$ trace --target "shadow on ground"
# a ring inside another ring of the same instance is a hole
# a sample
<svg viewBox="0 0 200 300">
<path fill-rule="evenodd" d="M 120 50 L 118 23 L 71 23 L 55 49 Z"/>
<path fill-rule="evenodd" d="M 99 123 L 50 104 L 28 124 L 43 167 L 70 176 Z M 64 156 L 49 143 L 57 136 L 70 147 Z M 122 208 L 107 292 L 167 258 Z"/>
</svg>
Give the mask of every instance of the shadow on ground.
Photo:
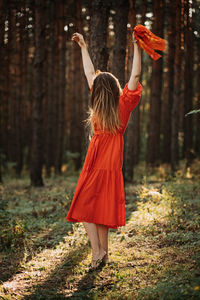
<svg viewBox="0 0 200 300">
<path fill-rule="evenodd" d="M 23 260 L 27 250 L 24 246 L 19 248 L 15 251 L 16 252 L 11 251 L 7 253 L 1 253 L 5 256 L 0 264 L 0 282 L 4 282 L 8 280 L 14 275 L 21 272 L 20 269 L 20 264 Z M 50 249 L 55 247 L 58 244 L 63 241 L 63 237 L 65 237 L 72 229 L 72 225 L 73 224 L 69 223 L 67 229 L 62 232 L 60 232 L 60 227 L 53 230 L 43 236 L 42 238 L 40 237 L 33 242 L 35 243 L 31 245 L 31 253 L 26 258 L 26 262 L 30 261 L 33 257 L 34 255 L 39 253 L 41 252 L 46 248 Z"/>
<path fill-rule="evenodd" d="M 33 288 L 33 292 L 23 297 L 23 300 L 54 299 L 66 299 L 66 296 L 63 295 L 63 290 L 69 290 L 70 292 L 70 287 L 75 285 L 73 281 L 70 286 L 70 281 L 67 281 L 68 277 L 73 273 L 75 268 L 82 260 L 86 258 L 89 252 L 90 247 L 88 242 L 86 245 L 81 244 L 75 249 L 69 252 L 69 254 L 62 261 L 49 275 L 45 281 L 40 284 L 30 287 Z"/>
</svg>

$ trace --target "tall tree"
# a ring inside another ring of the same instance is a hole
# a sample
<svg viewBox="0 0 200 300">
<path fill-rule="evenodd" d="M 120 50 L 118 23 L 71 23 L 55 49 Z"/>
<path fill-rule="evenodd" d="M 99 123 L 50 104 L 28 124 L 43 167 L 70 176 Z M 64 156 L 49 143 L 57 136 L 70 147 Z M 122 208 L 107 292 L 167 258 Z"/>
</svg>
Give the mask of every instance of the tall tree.
<svg viewBox="0 0 200 300">
<path fill-rule="evenodd" d="M 55 169 L 56 173 L 60 174 L 61 170 L 64 146 L 64 136 L 65 116 L 64 114 L 65 110 L 65 106 L 66 84 L 66 79 L 65 75 L 66 71 L 66 34 L 64 30 L 65 22 L 66 9 L 66 5 L 65 0 L 60 0 L 58 4 L 58 35 L 59 67 L 58 65 L 59 71 L 59 82 L 58 103 L 59 101 L 58 108 L 58 113 L 57 136 L 57 140 L 55 160 Z"/>
<path fill-rule="evenodd" d="M 43 91 L 43 72 L 44 72 L 43 68 L 45 57 L 45 51 L 44 47 L 45 39 L 45 25 L 44 18 L 45 10 L 44 3 L 39 0 L 35 0 L 35 46 L 34 69 L 34 95 L 32 111 L 32 131 L 31 164 L 31 184 L 35 186 L 42 186 L 43 184 L 42 176 L 43 154 L 43 149 L 42 144 L 43 146 L 42 113 Z"/>
<path fill-rule="evenodd" d="M 20 91 L 21 97 L 21 129 L 22 135 L 21 140 L 22 148 L 21 146 L 22 155 L 21 153 L 22 159 L 22 167 L 23 169 L 25 155 L 24 154 L 24 150 L 27 144 L 26 135 L 26 121 L 27 115 L 26 117 L 27 111 L 26 112 L 27 102 L 27 93 L 28 79 L 27 75 L 28 55 L 28 32 L 27 28 L 28 24 L 27 7 L 27 0 L 23 0 L 21 6 L 21 10 L 20 31 L 20 62 L 21 74 L 20 78 L 21 86 L 20 84 L 21 89 L 21 93 Z"/>
<path fill-rule="evenodd" d="M 9 121 L 9 102 L 10 80 L 10 64 L 11 44 L 10 40 L 11 32 L 11 8 L 10 1 L 6 3 L 6 15 L 4 12 L 2 7 L 1 13 L 2 11 L 2 16 L 1 20 L 2 20 L 1 30 L 4 30 L 4 20 L 3 16 L 6 16 L 6 26 L 7 34 L 5 34 L 5 42 L 4 46 L 5 47 L 1 46 L 1 56 L 4 48 L 4 60 L 1 61 L 1 65 L 4 61 L 4 69 L 2 65 L 1 71 L 5 70 L 4 71 L 4 76 L 2 76 L 2 78 L 4 82 L 4 87 L 2 87 L 2 92 L 3 92 L 1 100 L 2 110 L 2 117 L 1 121 L 2 127 L 1 137 L 3 152 L 5 156 L 5 160 L 8 161 L 9 159 L 9 147 L 10 139 L 9 134 L 10 130 Z M 0 73 L 3 75 L 3 72 Z M 5 4 L 5 1 L 1 1 L 4 2 Z"/>
<path fill-rule="evenodd" d="M 124 155 L 125 167 L 123 168 L 124 172 L 125 183 L 128 181 L 132 181 L 134 176 L 134 166 L 139 162 L 140 146 L 140 130 L 141 124 L 140 111 L 142 98 L 140 102 L 135 109 L 131 114 L 126 131 L 124 141 L 125 139 Z M 128 34 L 127 63 L 127 68 L 126 66 L 127 73 L 126 77 L 128 82 L 132 66 L 133 54 L 132 35 L 133 29 L 136 24 L 136 0 L 130 0 L 129 3 L 130 8 L 129 9 L 129 18 L 130 30 L 128 30 Z M 143 0 L 141 8 L 141 23 L 144 24 L 146 16 L 147 8 L 147 1 Z M 144 52 L 142 50 L 141 55 L 141 61 L 142 67 L 140 81 L 141 83 L 143 71 L 143 56 Z"/>
<path fill-rule="evenodd" d="M 10 58 L 10 72 L 9 76 L 10 76 L 11 87 L 9 91 L 9 98 L 10 106 L 9 110 L 10 128 L 10 135 L 9 156 L 11 161 L 15 163 L 15 169 L 19 177 L 22 167 L 22 126 L 21 122 L 22 114 L 21 115 L 22 107 L 22 96 L 21 94 L 22 90 L 21 81 L 22 67 L 20 59 L 20 45 L 22 38 L 20 34 L 20 30 L 21 16 L 20 7 L 19 3 L 11 2 L 10 13 L 11 14 L 10 19 L 10 31 L 9 35 L 11 48 Z"/>
<path fill-rule="evenodd" d="M 4 51 L 4 42 L 5 24 L 5 1 L 1 0 L 0 1 L 0 184 L 2 181 L 2 155 L 3 151 L 2 144 L 2 134 L 3 130 L 2 125 L 2 121 L 3 103 L 4 94 L 3 87 L 3 73 L 4 67 L 3 63 Z"/>
<path fill-rule="evenodd" d="M 173 99 L 172 103 L 171 122 L 171 166 L 173 171 L 175 171 L 178 163 L 179 157 L 179 145 L 178 141 L 179 123 L 180 114 L 179 111 L 179 106 L 181 90 L 181 83 L 182 85 L 181 76 L 181 70 L 183 54 L 182 47 L 183 49 L 183 44 L 181 40 L 181 36 L 183 32 L 182 23 L 183 25 L 183 0 L 176 0 L 175 4 L 176 18 L 175 26 L 176 30 L 175 31 L 176 35 L 175 44 L 176 45 L 175 52 L 174 78 Z"/>
<path fill-rule="evenodd" d="M 137 152 L 139 140 L 139 107 L 137 107 L 131 114 L 125 134 L 124 139 L 124 156 L 123 160 L 124 162 L 123 167 L 123 171 L 125 182 L 131 182 L 133 178 L 133 174 L 134 164 L 136 161 Z M 128 19 L 130 25 L 130 29 L 127 34 L 128 41 L 127 46 L 128 53 L 127 58 L 127 81 L 129 77 L 131 72 L 133 56 L 133 48 L 132 37 L 133 29 L 136 24 L 136 17 L 135 0 L 134 1 L 130 0 L 129 3 L 129 7 L 130 5 Z"/>
<path fill-rule="evenodd" d="M 163 63 L 162 58 L 157 61 L 153 61 L 152 68 L 151 89 L 150 106 L 149 121 L 148 130 L 147 153 L 147 164 L 154 165 L 157 163 L 160 158 L 160 140 L 161 108 L 162 85 Z M 164 0 L 155 0 L 153 3 L 153 25 L 152 29 L 153 33 L 161 37 L 163 36 L 164 24 Z"/>
<path fill-rule="evenodd" d="M 71 59 L 73 64 L 72 69 L 72 74 L 70 74 L 71 78 L 71 86 L 70 91 L 73 95 L 70 97 L 71 103 L 70 126 L 69 148 L 72 153 L 76 153 L 76 156 L 74 156 L 75 168 L 76 170 L 80 169 L 82 161 L 83 141 L 84 134 L 83 131 L 84 130 L 82 121 L 83 119 L 83 101 L 82 92 L 82 79 L 83 77 L 81 73 L 83 72 L 82 63 L 81 53 L 80 48 L 76 43 L 72 43 L 72 55 Z M 75 11 L 75 15 L 74 24 L 76 31 L 83 33 L 82 24 L 82 4 L 81 0 L 77 0 L 74 4 L 73 10 Z"/>
<path fill-rule="evenodd" d="M 194 54 L 194 35 L 192 25 L 192 3 L 188 1 L 184 1 L 185 17 L 185 54 L 184 89 L 184 115 L 193 109 L 193 96 L 194 95 L 193 88 L 193 76 Z M 191 115 L 183 119 L 184 140 L 183 145 L 183 155 L 187 160 L 188 164 L 192 158 L 193 144 L 193 116 Z"/>
<path fill-rule="evenodd" d="M 92 61 L 93 61 L 95 69 L 99 69 L 102 71 L 106 71 L 107 69 L 108 58 L 107 39 L 107 35 L 108 21 L 110 4 L 110 0 L 106 1 L 100 0 L 93 0 L 92 2 L 91 11 L 92 15 L 91 16 L 91 28 L 90 45 Z"/>
<path fill-rule="evenodd" d="M 195 54 L 197 67 L 196 72 L 196 86 L 195 107 L 198 111 L 200 108 L 200 51 L 199 53 L 200 45 L 200 37 L 199 35 L 195 35 L 195 40 L 196 56 Z M 200 157 L 200 113 L 199 113 L 195 115 L 195 152 L 198 157 Z M 200 11 L 199 0 L 194 0 L 193 2 L 193 6 L 195 10 L 194 16 L 194 20 L 193 22 L 196 33 L 199 32 L 200 32 L 200 25 L 199 21 L 200 15 Z"/>
<path fill-rule="evenodd" d="M 196 87 L 197 85 L 196 96 L 196 109 L 200 109 L 200 54 L 199 50 L 200 46 L 200 39 L 198 39 L 197 44 L 197 61 L 198 67 L 197 72 L 197 76 L 196 78 L 197 82 Z M 195 151 L 198 156 L 200 156 L 200 113 L 197 113 L 195 117 L 196 128 L 195 137 Z"/>
<path fill-rule="evenodd" d="M 113 74 L 117 77 L 121 85 L 124 86 L 125 82 L 125 57 L 126 53 L 127 33 L 128 14 L 129 8 L 129 1 L 125 0 L 117 0 L 114 7 L 115 11 L 114 20 L 114 24 L 115 40 L 114 45 L 112 70 Z"/>
<path fill-rule="evenodd" d="M 27 51 L 26 56 L 27 56 L 26 77 L 27 84 L 26 91 L 26 97 L 27 101 L 26 106 L 26 118 L 24 138 L 26 142 L 26 146 L 28 151 L 25 162 L 30 172 L 31 168 L 31 158 L 32 144 L 31 146 L 32 140 L 32 109 L 33 105 L 34 89 L 34 57 L 35 43 L 34 39 L 35 35 L 35 2 L 33 1 L 27 1 L 26 4 L 26 38 L 27 48 L 26 46 Z"/>
<path fill-rule="evenodd" d="M 114 21 L 114 33 L 115 33 L 113 57 L 112 70 L 113 74 L 118 78 L 120 83 L 123 88 L 125 84 L 125 58 L 126 54 L 127 36 L 128 10 L 129 12 L 129 1 L 120 0 L 113 3 L 115 4 L 113 8 L 115 10 Z M 130 159 L 133 157 L 133 153 L 128 153 L 131 151 L 127 151 L 131 148 L 129 147 L 126 152 L 126 149 L 127 143 L 131 144 L 131 141 L 127 141 L 126 135 L 125 134 L 124 142 L 124 158 L 123 171 L 125 180 L 126 180 L 125 171 L 127 169 L 128 165 L 128 159 Z M 129 47 L 129 50 L 132 51 L 132 47 Z M 131 38 L 129 35 L 130 41 L 131 44 Z M 127 154 L 126 156 L 125 153 Z"/>
<path fill-rule="evenodd" d="M 55 152 L 55 148 L 54 146 L 55 142 L 53 132 L 54 134 L 54 126 L 56 125 L 55 118 L 55 80 L 54 71 L 56 43 L 55 35 L 56 13 L 56 5 L 55 1 L 50 1 L 48 7 L 48 22 L 49 26 L 48 35 L 49 36 L 48 43 L 48 60 L 47 58 L 48 63 L 47 68 L 48 66 L 47 79 L 47 88 L 46 95 L 47 99 L 46 103 L 46 107 L 45 130 L 45 163 L 46 173 L 48 177 L 51 176 L 51 168 L 54 164 Z"/>
<path fill-rule="evenodd" d="M 176 41 L 176 34 L 180 34 L 176 30 L 175 25 L 176 27 L 176 1 L 171 1 L 167 0 L 167 6 L 168 10 L 167 11 L 168 19 L 167 17 L 168 22 L 167 26 L 168 44 L 168 51 L 166 67 L 166 78 L 165 91 L 166 97 L 164 97 L 164 101 L 163 106 L 164 106 L 163 121 L 163 133 L 162 156 L 162 161 L 170 163 L 171 145 L 171 115 L 173 99 L 174 81 L 174 61 Z"/>
</svg>

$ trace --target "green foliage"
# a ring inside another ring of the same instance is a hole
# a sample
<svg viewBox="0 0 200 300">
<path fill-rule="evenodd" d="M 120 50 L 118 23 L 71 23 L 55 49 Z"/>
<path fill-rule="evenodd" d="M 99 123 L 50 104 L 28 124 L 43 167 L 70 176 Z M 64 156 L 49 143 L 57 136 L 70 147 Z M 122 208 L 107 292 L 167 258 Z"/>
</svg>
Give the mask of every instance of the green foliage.
<svg viewBox="0 0 200 300">
<path fill-rule="evenodd" d="M 191 114 L 195 114 L 200 112 L 200 109 L 196 110 L 194 110 L 187 113 L 185 116 L 187 116 Z"/>
</svg>

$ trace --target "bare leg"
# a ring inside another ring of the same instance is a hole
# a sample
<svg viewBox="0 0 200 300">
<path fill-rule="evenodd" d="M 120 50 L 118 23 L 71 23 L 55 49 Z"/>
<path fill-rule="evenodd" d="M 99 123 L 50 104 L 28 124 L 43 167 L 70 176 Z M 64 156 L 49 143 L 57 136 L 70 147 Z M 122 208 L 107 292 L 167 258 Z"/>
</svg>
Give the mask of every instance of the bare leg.
<svg viewBox="0 0 200 300">
<path fill-rule="evenodd" d="M 92 260 L 102 259 L 104 257 L 105 253 L 104 249 L 101 246 L 99 238 L 96 224 L 93 223 L 83 222 L 83 224 L 87 233 L 88 234 L 92 249 Z M 95 268 L 95 265 L 94 266 Z"/>
<path fill-rule="evenodd" d="M 106 251 L 106 254 L 103 259 L 105 263 L 106 262 L 108 261 L 108 236 L 109 228 L 107 226 L 100 224 L 96 224 L 97 228 L 97 230 L 98 234 L 101 247 Z"/>
</svg>

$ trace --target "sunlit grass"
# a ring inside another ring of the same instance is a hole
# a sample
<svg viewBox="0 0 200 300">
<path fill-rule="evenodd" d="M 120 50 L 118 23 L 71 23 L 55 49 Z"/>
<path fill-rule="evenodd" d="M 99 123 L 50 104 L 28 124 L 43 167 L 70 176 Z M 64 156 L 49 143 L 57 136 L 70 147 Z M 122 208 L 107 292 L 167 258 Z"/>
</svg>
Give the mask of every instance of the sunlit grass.
<svg viewBox="0 0 200 300">
<path fill-rule="evenodd" d="M 198 299 L 200 292 L 199 267 L 200 269 L 200 179 L 196 166 L 200 163 L 196 162 L 189 169 L 183 167 L 172 177 L 166 166 L 159 166 L 153 175 L 153 170 L 146 170 L 144 165 L 140 165 L 136 171 L 136 183 L 126 185 L 126 202 L 127 224 L 117 230 L 110 230 L 109 239 L 109 263 L 99 270 L 92 273 L 88 273 L 91 257 L 90 245 L 82 223 L 67 223 L 65 217 L 72 198 L 78 176 L 62 176 L 46 180 L 44 188 L 35 188 L 29 187 L 27 178 L 7 180 L 5 184 L 0 189 L 2 200 L 0 210 L 1 217 L 0 228 L 1 237 L 0 270 L 1 278 L 0 293 L 4 299 L 64 299 L 68 298 L 75 299 L 176 299 Z"/>
</svg>

